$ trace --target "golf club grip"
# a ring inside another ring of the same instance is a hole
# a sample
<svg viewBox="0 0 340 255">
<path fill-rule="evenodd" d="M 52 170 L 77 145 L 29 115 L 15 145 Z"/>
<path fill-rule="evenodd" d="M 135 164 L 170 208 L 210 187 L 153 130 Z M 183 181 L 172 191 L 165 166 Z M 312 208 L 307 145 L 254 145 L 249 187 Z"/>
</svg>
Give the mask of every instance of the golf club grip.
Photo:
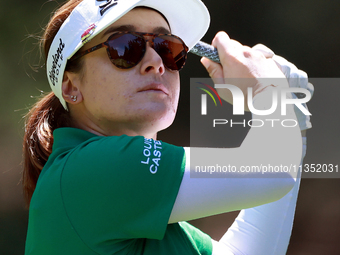
<svg viewBox="0 0 340 255">
<path fill-rule="evenodd" d="M 220 63 L 220 61 L 217 49 L 213 47 L 213 46 L 201 41 L 200 41 L 188 52 L 190 52 L 199 56 L 208 58 L 209 59 L 215 62 Z"/>
<path fill-rule="evenodd" d="M 201 41 L 199 41 L 189 52 L 202 57 L 205 57 L 217 63 L 220 63 L 220 61 L 217 49 L 215 48 L 211 45 Z M 299 98 L 304 98 L 306 94 L 302 93 L 293 93 Z"/>
</svg>

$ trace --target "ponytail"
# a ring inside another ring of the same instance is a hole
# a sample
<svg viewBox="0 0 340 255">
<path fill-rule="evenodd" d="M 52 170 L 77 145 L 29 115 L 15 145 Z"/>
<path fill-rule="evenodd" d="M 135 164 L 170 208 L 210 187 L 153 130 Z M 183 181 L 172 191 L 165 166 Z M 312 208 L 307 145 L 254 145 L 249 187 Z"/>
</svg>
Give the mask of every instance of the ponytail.
<svg viewBox="0 0 340 255">
<path fill-rule="evenodd" d="M 65 110 L 57 97 L 56 97 L 52 91 L 35 104 L 26 116 L 25 131 L 23 146 L 24 167 L 23 174 L 23 187 L 24 195 L 27 207 L 29 207 L 30 201 L 36 186 L 40 174 L 52 151 L 53 141 L 53 131 L 57 128 L 70 126 L 71 120 L 69 112 Z M 45 54 L 46 58 L 51 44 L 54 38 L 64 21 L 65 21 L 72 11 L 82 0 L 70 0 L 57 10 L 52 17 L 45 30 L 40 45 Z M 81 68 L 81 61 L 73 61 L 72 64 L 66 65 L 66 70 L 73 72 L 78 72 Z"/>
<path fill-rule="evenodd" d="M 25 124 L 25 132 L 23 146 L 24 163 L 23 180 L 23 186 L 25 198 L 27 205 L 28 206 L 41 171 L 48 159 L 48 158 L 52 151 L 53 139 L 53 132 L 56 128 L 68 126 L 69 120 L 69 112 L 65 110 L 53 92 L 51 92 L 34 105 L 27 116 L 27 120 Z"/>
</svg>

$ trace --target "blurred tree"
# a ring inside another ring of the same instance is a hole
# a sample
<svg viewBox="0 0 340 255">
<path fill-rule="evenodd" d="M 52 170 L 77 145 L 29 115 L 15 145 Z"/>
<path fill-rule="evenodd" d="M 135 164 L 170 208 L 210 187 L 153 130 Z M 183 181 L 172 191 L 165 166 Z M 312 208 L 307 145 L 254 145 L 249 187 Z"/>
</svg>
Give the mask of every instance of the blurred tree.
<svg viewBox="0 0 340 255">
<path fill-rule="evenodd" d="M 31 1 L 0 1 L 0 78 L 0 226 L 0 254 L 23 254 L 27 223 L 27 213 L 24 209 L 20 185 L 21 159 L 21 147 L 23 132 L 23 117 L 41 91 L 50 91 L 45 75 L 38 49 L 38 37 L 53 11 L 58 5 L 56 1 L 39 0 Z M 339 77 L 339 46 L 340 2 L 329 0 L 288 0 L 284 1 L 250 0 L 227 0 L 204 0 L 211 13 L 212 24 L 204 40 L 210 42 L 217 31 L 224 30 L 234 39 L 251 46 L 260 42 L 272 48 L 277 54 L 282 55 L 308 73 L 310 77 Z M 301 189 L 292 241 L 288 254 L 338 254 L 340 247 L 336 238 L 339 234 L 340 217 L 339 180 L 303 180 Z M 314 130 L 310 131 L 309 153 L 306 159 L 319 163 L 335 160 L 339 163 L 339 118 L 328 117 L 321 106 L 327 102 L 328 109 L 333 108 L 335 113 L 339 110 L 338 96 L 340 87 L 329 88 L 320 86 L 316 88 L 316 96 L 309 105 L 313 115 Z M 206 72 L 199 62 L 197 56 L 189 56 L 186 68 L 181 72 L 182 90 L 180 101 L 180 110 L 173 126 L 161 134 L 161 139 L 179 145 L 189 145 L 188 113 L 189 105 L 189 96 L 188 85 L 190 77 L 204 76 Z M 208 230 L 215 239 L 223 234 L 235 215 L 231 214 L 217 216 L 193 222 L 204 230 Z M 31 66 L 40 69 L 38 73 L 32 70 Z M 226 222 L 224 226 L 219 222 Z"/>
</svg>

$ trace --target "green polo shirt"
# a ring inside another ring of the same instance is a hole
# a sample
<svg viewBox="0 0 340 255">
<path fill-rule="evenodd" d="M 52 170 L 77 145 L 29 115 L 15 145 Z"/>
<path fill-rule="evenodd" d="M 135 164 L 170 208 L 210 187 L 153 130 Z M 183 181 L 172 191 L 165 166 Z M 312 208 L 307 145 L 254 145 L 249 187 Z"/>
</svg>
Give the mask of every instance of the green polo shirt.
<svg viewBox="0 0 340 255">
<path fill-rule="evenodd" d="M 116 136 L 107 137 L 98 136 L 83 130 L 72 128 L 61 128 L 54 131 L 54 141 L 52 153 L 40 175 L 30 206 L 28 231 L 26 243 L 26 254 L 39 255 L 50 255 L 135 254 L 155 255 L 166 254 L 208 254 L 212 254 L 212 247 L 211 238 L 186 222 L 167 224 L 183 177 L 185 162 L 184 148 L 142 137 Z"/>
</svg>

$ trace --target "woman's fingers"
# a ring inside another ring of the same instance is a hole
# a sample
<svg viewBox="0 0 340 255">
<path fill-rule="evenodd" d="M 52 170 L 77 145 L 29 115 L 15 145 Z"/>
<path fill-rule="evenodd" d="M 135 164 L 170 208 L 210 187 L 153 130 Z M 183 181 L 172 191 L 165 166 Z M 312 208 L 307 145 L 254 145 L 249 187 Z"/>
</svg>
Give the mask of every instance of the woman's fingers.
<svg viewBox="0 0 340 255">
<path fill-rule="evenodd" d="M 223 69 L 221 65 L 220 64 L 213 61 L 207 58 L 203 57 L 202 59 L 201 57 L 201 62 L 208 72 L 210 77 L 213 79 L 215 83 L 219 83 L 218 80 L 224 78 Z"/>
<path fill-rule="evenodd" d="M 278 86 L 282 83 L 286 87 L 286 82 L 277 80 L 274 82 L 272 78 L 285 78 L 284 74 L 281 71 L 271 57 L 274 53 L 270 49 L 263 45 L 258 45 L 253 48 L 243 45 L 237 41 L 232 39 L 224 32 L 218 32 L 212 42 L 212 45 L 217 48 L 221 64 L 216 63 L 208 59 L 204 58 L 201 59 L 202 64 L 204 65 L 215 84 L 220 84 L 224 83 L 236 85 L 243 93 L 246 97 L 249 87 L 253 88 L 253 96 L 259 93 L 269 86 Z M 225 89 L 217 91 L 224 100 L 231 102 L 231 95 L 229 91 Z"/>
<path fill-rule="evenodd" d="M 266 46 L 262 44 L 258 44 L 254 46 L 251 48 L 260 52 L 264 55 L 264 57 L 268 58 L 272 58 L 275 54 L 274 53 L 271 49 Z"/>
<path fill-rule="evenodd" d="M 228 35 L 224 32 L 218 32 L 212 42 L 212 44 L 218 51 L 221 63 L 223 75 L 223 78 L 257 78 L 263 76 L 264 72 L 261 73 L 263 63 L 266 59 L 264 55 L 261 51 L 255 50 L 238 42 L 238 41 L 230 39 Z M 209 64 L 205 59 L 202 63 L 206 66 L 209 73 L 212 78 L 221 78 L 221 71 L 218 67 L 218 65 Z"/>
</svg>

